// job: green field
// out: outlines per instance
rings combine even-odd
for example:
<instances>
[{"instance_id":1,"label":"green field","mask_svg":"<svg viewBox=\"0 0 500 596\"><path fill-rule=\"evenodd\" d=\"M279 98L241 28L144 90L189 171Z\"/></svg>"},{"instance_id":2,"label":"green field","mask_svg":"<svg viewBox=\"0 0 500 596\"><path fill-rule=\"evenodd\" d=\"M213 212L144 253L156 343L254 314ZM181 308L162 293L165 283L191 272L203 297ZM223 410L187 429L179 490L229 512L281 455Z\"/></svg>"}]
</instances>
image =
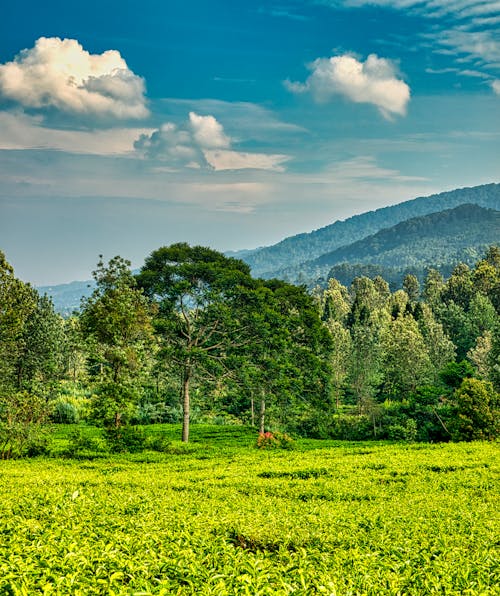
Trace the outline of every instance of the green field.
<instances>
[{"instance_id":1,"label":"green field","mask_svg":"<svg viewBox=\"0 0 500 596\"><path fill-rule=\"evenodd\" d=\"M391 445L387 444L298 441L295 451L262 451L254 448L255 434L241 427L194 427L188 450L173 442L169 452L106 456L75 460L56 457L0 462L0 594L108 594L327 595L440 594L473 595L500 594L498 500L498 443L484 443ZM59 449L66 439L59 437Z\"/></svg>"}]
</instances>

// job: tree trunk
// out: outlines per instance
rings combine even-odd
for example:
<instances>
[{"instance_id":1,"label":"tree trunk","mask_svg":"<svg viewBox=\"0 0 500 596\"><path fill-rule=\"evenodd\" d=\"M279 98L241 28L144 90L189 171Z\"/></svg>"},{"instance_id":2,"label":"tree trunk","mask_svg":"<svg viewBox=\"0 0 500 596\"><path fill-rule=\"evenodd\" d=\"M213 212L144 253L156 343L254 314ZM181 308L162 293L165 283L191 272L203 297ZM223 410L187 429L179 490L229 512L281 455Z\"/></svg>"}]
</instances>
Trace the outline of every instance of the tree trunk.
<instances>
[{"instance_id":1,"label":"tree trunk","mask_svg":"<svg viewBox=\"0 0 500 596\"><path fill-rule=\"evenodd\" d=\"M190 408L190 401L189 386L190 382L191 372L190 366L186 366L184 370L183 381L183 417L182 438L182 442L188 443L189 439Z\"/></svg>"},{"instance_id":2,"label":"tree trunk","mask_svg":"<svg viewBox=\"0 0 500 596\"><path fill-rule=\"evenodd\" d=\"M251 397L251 426L254 427L255 425L255 408L254 399L255 398Z\"/></svg>"},{"instance_id":3,"label":"tree trunk","mask_svg":"<svg viewBox=\"0 0 500 596\"><path fill-rule=\"evenodd\" d=\"M259 427L259 432L263 434L265 431L265 413L266 407L265 400L264 396L262 396L260 406Z\"/></svg>"}]
</instances>

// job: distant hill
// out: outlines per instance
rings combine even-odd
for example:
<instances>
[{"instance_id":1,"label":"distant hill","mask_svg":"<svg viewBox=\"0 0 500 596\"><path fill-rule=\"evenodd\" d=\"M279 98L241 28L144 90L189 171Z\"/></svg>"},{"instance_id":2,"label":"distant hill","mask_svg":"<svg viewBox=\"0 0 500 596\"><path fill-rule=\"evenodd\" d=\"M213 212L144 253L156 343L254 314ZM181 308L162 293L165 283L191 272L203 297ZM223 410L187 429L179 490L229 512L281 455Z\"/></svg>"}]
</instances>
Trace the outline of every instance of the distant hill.
<instances>
[{"instance_id":1,"label":"distant hill","mask_svg":"<svg viewBox=\"0 0 500 596\"><path fill-rule=\"evenodd\" d=\"M489 245L500 243L500 211L488 209L471 204L465 205L420 217L412 218L353 243L324 254L319 257L296 266L279 270L278 276L294 281L311 281L332 276L339 277L343 266L344 280L349 270L352 277L369 273L391 278L399 271L423 273L427 267L431 267L449 271L453 265L459 262L473 263L480 259Z\"/></svg>"},{"instance_id":2,"label":"distant hill","mask_svg":"<svg viewBox=\"0 0 500 596\"><path fill-rule=\"evenodd\" d=\"M95 287L95 282L92 280L88 281L75 281L70 283L51 286L41 286L36 288L41 295L46 294L51 297L56 311L63 316L68 317L76 310L80 309L81 299L84 296L90 296Z\"/></svg>"},{"instance_id":3,"label":"distant hill","mask_svg":"<svg viewBox=\"0 0 500 596\"><path fill-rule=\"evenodd\" d=\"M316 258L344 246L350 245L385 228L389 228L405 220L453 208L463 204L469 203L492 209L500 210L500 184L494 183L475 187L459 189L430 196L418 198L351 217L343 221L338 221L312 232L289 237L272 246L260 248L253 251L243 251L229 255L240 258L250 265L253 275L267 277L280 276L282 270Z\"/></svg>"}]
</instances>

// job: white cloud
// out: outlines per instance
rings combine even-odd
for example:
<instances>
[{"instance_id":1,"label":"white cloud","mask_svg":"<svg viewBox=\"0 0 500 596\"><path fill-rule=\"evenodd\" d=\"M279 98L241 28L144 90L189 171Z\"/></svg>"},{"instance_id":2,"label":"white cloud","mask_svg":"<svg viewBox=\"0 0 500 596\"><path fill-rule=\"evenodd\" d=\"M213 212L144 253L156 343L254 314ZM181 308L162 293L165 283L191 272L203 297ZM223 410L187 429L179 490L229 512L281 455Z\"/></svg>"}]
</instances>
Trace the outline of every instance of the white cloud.
<instances>
[{"instance_id":1,"label":"white cloud","mask_svg":"<svg viewBox=\"0 0 500 596\"><path fill-rule=\"evenodd\" d=\"M33 48L23 50L10 62L0 65L0 97L13 101L25 107L38 109L53 108L67 113L124 119L146 117L149 113L146 107L144 94L145 90L144 80L131 71L117 50L109 50L99 54L89 54L77 40L40 37Z\"/></svg>"},{"instance_id":2,"label":"white cloud","mask_svg":"<svg viewBox=\"0 0 500 596\"><path fill-rule=\"evenodd\" d=\"M204 154L207 161L216 171L229 170L256 169L275 171L281 172L284 171L282 164L290 159L289 156L280 154L269 154L241 152L226 150L218 150L212 151L206 150Z\"/></svg>"},{"instance_id":3,"label":"white cloud","mask_svg":"<svg viewBox=\"0 0 500 596\"><path fill-rule=\"evenodd\" d=\"M498 79L491 82L491 86L495 94L500 95L500 79L499 81Z\"/></svg>"},{"instance_id":4,"label":"white cloud","mask_svg":"<svg viewBox=\"0 0 500 596\"><path fill-rule=\"evenodd\" d=\"M275 171L283 171L282 163L289 159L287 155L239 152L231 149L231 138L225 134L223 127L213 115L202 116L190 111L188 121L183 128L173 123L166 123L150 134L143 134L134 142L134 147L146 157L167 162L170 168L188 167L193 168L208 168L216 171L227 170L257 169Z\"/></svg>"},{"instance_id":5,"label":"white cloud","mask_svg":"<svg viewBox=\"0 0 500 596\"><path fill-rule=\"evenodd\" d=\"M373 5L402 11L428 19L432 26L431 32L422 34L422 38L431 42L433 51L442 55L453 57L459 62L474 62L477 69L481 67L487 72L498 69L500 65L500 31L498 26L500 22L500 0L315 0L320 3L332 6L342 5L349 8L355 8L369 5Z\"/></svg>"},{"instance_id":6,"label":"white cloud","mask_svg":"<svg viewBox=\"0 0 500 596\"><path fill-rule=\"evenodd\" d=\"M410 11L433 18L438 18L447 15L459 18L464 18L476 14L491 14L498 13L499 4L498 0L344 0L343 5L350 7L355 7L367 5L374 5ZM322 4L331 5L336 4L336 0L323 0Z\"/></svg>"},{"instance_id":7,"label":"white cloud","mask_svg":"<svg viewBox=\"0 0 500 596\"><path fill-rule=\"evenodd\" d=\"M0 150L48 149L58 150L76 154L103 155L127 155L134 151L134 142L140 134L151 134L151 129L139 128L116 128L101 130L72 130L43 128L43 119L40 115L32 116L24 113L0 112Z\"/></svg>"},{"instance_id":8,"label":"white cloud","mask_svg":"<svg viewBox=\"0 0 500 596\"><path fill-rule=\"evenodd\" d=\"M409 176L402 174L397 170L382 167L378 165L375 158L371 156L360 156L333 164L327 169L326 173L330 176L337 180L349 180L353 181L357 180L374 181L381 180L387 182L426 182L427 178L416 176Z\"/></svg>"},{"instance_id":9,"label":"white cloud","mask_svg":"<svg viewBox=\"0 0 500 596\"><path fill-rule=\"evenodd\" d=\"M165 123L158 129L149 134L143 134L138 138L134 144L134 148L149 158L158 159L166 161L173 166L180 167L194 165L200 167L200 162L204 163L204 159L201 149L194 141L191 131L180 128L173 123Z\"/></svg>"},{"instance_id":10,"label":"white cloud","mask_svg":"<svg viewBox=\"0 0 500 596\"><path fill-rule=\"evenodd\" d=\"M190 126L192 130L194 139L200 147L209 149L218 148L229 148L231 140L225 134L222 125L211 115L205 116L201 116L193 112L189 112L189 118Z\"/></svg>"},{"instance_id":11,"label":"white cloud","mask_svg":"<svg viewBox=\"0 0 500 596\"><path fill-rule=\"evenodd\" d=\"M390 60L370 54L364 63L349 55L336 56L329 58L318 58L308 67L312 72L304 84L286 81L286 85L289 90L296 93L305 92L311 92L314 98L320 102L325 102L334 95L341 95L356 103L369 103L375 105L383 115L387 118L393 114L404 115L410 96L410 90L407 84L396 76L396 68Z\"/></svg>"},{"instance_id":12,"label":"white cloud","mask_svg":"<svg viewBox=\"0 0 500 596\"><path fill-rule=\"evenodd\" d=\"M458 29L452 29L440 33L437 42L444 47L450 49L455 55L456 53L465 54L471 60L478 59L487 63L492 62L500 62L500 41L498 37L498 32L485 30L483 31L473 31Z\"/></svg>"}]
</instances>

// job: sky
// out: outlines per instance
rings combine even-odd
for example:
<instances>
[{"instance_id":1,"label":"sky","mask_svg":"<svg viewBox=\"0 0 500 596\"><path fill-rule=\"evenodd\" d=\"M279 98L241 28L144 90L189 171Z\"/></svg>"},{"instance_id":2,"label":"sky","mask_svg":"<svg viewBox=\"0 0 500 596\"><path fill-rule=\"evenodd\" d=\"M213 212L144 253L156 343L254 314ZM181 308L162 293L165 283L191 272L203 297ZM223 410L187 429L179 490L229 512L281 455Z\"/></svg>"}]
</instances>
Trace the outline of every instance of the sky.
<instances>
[{"instance_id":1,"label":"sky","mask_svg":"<svg viewBox=\"0 0 500 596\"><path fill-rule=\"evenodd\" d=\"M367 0L253 1L91 0L77 3L29 0L5 3L0 21L0 247L20 278L40 286L89 278L101 253L106 260L118 254L138 268L154 249L181 241L227 251L270 245L290 235L313 230L353 215L420 196L500 180L500 2L496 0Z\"/></svg>"}]
</instances>

